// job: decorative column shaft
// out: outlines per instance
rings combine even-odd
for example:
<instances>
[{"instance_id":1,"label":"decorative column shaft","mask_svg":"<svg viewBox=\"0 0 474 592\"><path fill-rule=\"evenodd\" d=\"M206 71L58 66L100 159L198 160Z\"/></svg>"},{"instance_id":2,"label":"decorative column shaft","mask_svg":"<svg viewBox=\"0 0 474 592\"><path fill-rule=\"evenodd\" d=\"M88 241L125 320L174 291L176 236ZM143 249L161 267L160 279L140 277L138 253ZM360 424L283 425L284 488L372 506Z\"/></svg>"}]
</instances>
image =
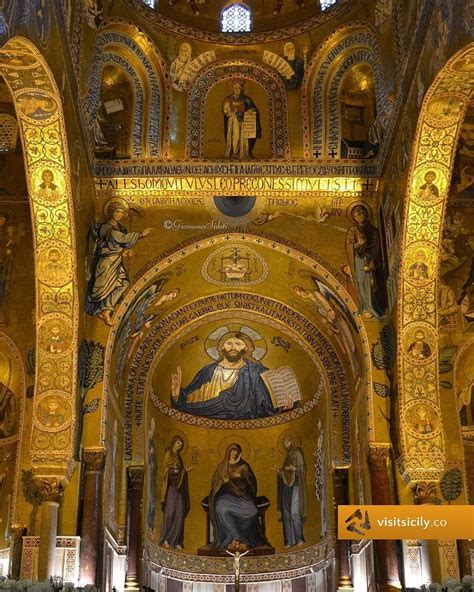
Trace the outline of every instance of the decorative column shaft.
<instances>
[{"instance_id":1,"label":"decorative column shaft","mask_svg":"<svg viewBox=\"0 0 474 592\"><path fill-rule=\"evenodd\" d=\"M23 545L23 537L26 533L26 528L21 525L13 525L10 530L11 549L10 570L10 575L13 580L20 580L21 572L22 549Z\"/></svg>"},{"instance_id":2,"label":"decorative column shaft","mask_svg":"<svg viewBox=\"0 0 474 592\"><path fill-rule=\"evenodd\" d=\"M102 503L102 474L105 462L105 449L84 449L82 459L84 472L82 508L81 513L81 522L80 575L81 583L87 585L93 585L97 583L99 549Z\"/></svg>"},{"instance_id":3,"label":"decorative column shaft","mask_svg":"<svg viewBox=\"0 0 474 592\"><path fill-rule=\"evenodd\" d=\"M369 460L371 483L372 503L375 505L391 505L389 470L388 468L389 452L389 447L385 446L371 446L369 448ZM375 540L374 545L379 571L379 583L381 592L389 592L402 589L400 581L396 541L392 540Z\"/></svg>"},{"instance_id":4,"label":"decorative column shaft","mask_svg":"<svg viewBox=\"0 0 474 592\"><path fill-rule=\"evenodd\" d=\"M127 560L127 568L126 589L139 589L139 562L141 542L140 537L142 517L142 503L144 472L143 466L128 467L128 487L127 494L128 532L127 549L128 553Z\"/></svg>"},{"instance_id":5,"label":"decorative column shaft","mask_svg":"<svg viewBox=\"0 0 474 592\"><path fill-rule=\"evenodd\" d=\"M470 548L470 542L466 540L458 540L457 542L458 556L460 575L461 578L472 575L471 553Z\"/></svg>"},{"instance_id":6,"label":"decorative column shaft","mask_svg":"<svg viewBox=\"0 0 474 592\"><path fill-rule=\"evenodd\" d=\"M58 514L59 506L63 496L66 481L63 477L49 476L36 476L35 482L38 492L42 500L41 508L40 539L38 554L38 580L46 580L51 576L55 574L55 560Z\"/></svg>"},{"instance_id":7,"label":"decorative column shaft","mask_svg":"<svg viewBox=\"0 0 474 592\"><path fill-rule=\"evenodd\" d=\"M338 550L338 590L344 589L349 590L353 589L350 571L349 553L350 541L346 540L338 540L337 544ZM336 512L338 505L349 505L348 474L348 469L344 468L334 468L334 487L336 506ZM338 523L336 514L336 524Z\"/></svg>"}]
</instances>

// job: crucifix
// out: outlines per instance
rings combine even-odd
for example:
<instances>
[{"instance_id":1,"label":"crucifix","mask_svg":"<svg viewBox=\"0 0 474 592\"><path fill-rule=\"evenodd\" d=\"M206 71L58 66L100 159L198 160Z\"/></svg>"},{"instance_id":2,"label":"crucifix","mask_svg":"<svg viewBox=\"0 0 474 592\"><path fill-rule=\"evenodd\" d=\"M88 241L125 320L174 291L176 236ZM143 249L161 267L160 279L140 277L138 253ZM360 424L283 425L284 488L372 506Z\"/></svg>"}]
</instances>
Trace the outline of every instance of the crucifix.
<instances>
[{"instance_id":1,"label":"crucifix","mask_svg":"<svg viewBox=\"0 0 474 592\"><path fill-rule=\"evenodd\" d=\"M228 550L225 552L234 558L234 592L239 592L240 580L240 559L250 551L248 550L243 553L240 553L238 548L234 553Z\"/></svg>"}]
</instances>

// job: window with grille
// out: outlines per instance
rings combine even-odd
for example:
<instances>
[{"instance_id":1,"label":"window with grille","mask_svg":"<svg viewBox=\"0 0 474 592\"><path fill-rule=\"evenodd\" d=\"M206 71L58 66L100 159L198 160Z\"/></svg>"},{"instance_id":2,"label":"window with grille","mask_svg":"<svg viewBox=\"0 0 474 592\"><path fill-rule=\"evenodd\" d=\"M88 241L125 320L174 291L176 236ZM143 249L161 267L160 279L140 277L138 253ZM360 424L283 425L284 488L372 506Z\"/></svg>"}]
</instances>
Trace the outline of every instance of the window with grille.
<instances>
[{"instance_id":1,"label":"window with grille","mask_svg":"<svg viewBox=\"0 0 474 592\"><path fill-rule=\"evenodd\" d=\"M222 12L222 31L231 33L250 32L251 30L251 11L241 4L233 4Z\"/></svg>"},{"instance_id":2,"label":"window with grille","mask_svg":"<svg viewBox=\"0 0 474 592\"><path fill-rule=\"evenodd\" d=\"M320 0L321 9L324 10L328 9L329 8L334 4L335 4L337 0Z\"/></svg>"},{"instance_id":3,"label":"window with grille","mask_svg":"<svg viewBox=\"0 0 474 592\"><path fill-rule=\"evenodd\" d=\"M154 8L155 0L142 0L145 4L153 8Z\"/></svg>"},{"instance_id":4,"label":"window with grille","mask_svg":"<svg viewBox=\"0 0 474 592\"><path fill-rule=\"evenodd\" d=\"M8 114L0 114L0 152L5 152L15 150L17 141L18 133L18 125L15 117Z\"/></svg>"}]
</instances>

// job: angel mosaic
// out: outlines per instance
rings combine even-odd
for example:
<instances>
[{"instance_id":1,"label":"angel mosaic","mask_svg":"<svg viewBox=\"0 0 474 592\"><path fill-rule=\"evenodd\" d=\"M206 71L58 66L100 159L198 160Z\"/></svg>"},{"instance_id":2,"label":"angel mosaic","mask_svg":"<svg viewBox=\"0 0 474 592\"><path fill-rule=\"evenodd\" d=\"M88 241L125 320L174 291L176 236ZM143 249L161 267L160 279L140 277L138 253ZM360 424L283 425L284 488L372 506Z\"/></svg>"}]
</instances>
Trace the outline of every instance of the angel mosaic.
<instances>
[{"instance_id":1,"label":"angel mosaic","mask_svg":"<svg viewBox=\"0 0 474 592\"><path fill-rule=\"evenodd\" d=\"M116 377L117 381L121 381L127 360L127 354L130 355L147 330L150 329L160 310L164 305L176 299L180 293L179 289L175 288L167 292L163 291L164 286L169 279L169 275L162 275L152 284L139 294L124 314L119 328L117 332L115 343L118 351L116 371Z\"/></svg>"},{"instance_id":2,"label":"angel mosaic","mask_svg":"<svg viewBox=\"0 0 474 592\"><path fill-rule=\"evenodd\" d=\"M305 288L301 286L296 286L292 289L296 295L303 300L313 304L321 317L323 322L336 337L347 355L352 367L355 377L360 373L360 366L353 333L357 333L358 329L354 320L347 308L338 296L330 288L313 276L311 276L312 284L311 288Z\"/></svg>"},{"instance_id":3,"label":"angel mosaic","mask_svg":"<svg viewBox=\"0 0 474 592\"><path fill-rule=\"evenodd\" d=\"M118 303L123 296L129 285L128 273L124 265L124 257L130 256L133 248L137 241L148 236L154 229L146 228L140 232L129 232L122 222L128 217L130 209L126 201L120 198L112 198L104 205L104 217L102 221L91 225L90 234L94 240L95 244L90 273L86 294L85 309L88 314L96 316L108 325L112 325L112 315Z\"/></svg>"}]
</instances>

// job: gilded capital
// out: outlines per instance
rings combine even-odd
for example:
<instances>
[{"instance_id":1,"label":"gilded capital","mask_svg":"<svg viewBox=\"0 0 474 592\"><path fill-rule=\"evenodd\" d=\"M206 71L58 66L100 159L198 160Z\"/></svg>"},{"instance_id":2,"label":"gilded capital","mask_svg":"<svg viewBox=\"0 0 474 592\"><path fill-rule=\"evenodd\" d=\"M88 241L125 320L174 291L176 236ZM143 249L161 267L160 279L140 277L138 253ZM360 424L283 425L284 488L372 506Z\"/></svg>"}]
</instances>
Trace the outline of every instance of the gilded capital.
<instances>
[{"instance_id":1,"label":"gilded capital","mask_svg":"<svg viewBox=\"0 0 474 592\"><path fill-rule=\"evenodd\" d=\"M41 476L39 475L34 477L34 484L37 493L42 502L53 502L60 503L62 500L67 482L65 478L60 476Z\"/></svg>"},{"instance_id":2,"label":"gilded capital","mask_svg":"<svg viewBox=\"0 0 474 592\"><path fill-rule=\"evenodd\" d=\"M334 476L334 485L337 487L342 487L346 488L347 487L348 477L348 469L344 467L340 468L334 468L333 474Z\"/></svg>"},{"instance_id":3,"label":"gilded capital","mask_svg":"<svg viewBox=\"0 0 474 592\"><path fill-rule=\"evenodd\" d=\"M14 541L16 541L21 540L22 536L26 534L26 526L22 525L15 524L10 527L9 532L10 530L10 538Z\"/></svg>"},{"instance_id":4,"label":"gilded capital","mask_svg":"<svg viewBox=\"0 0 474 592\"><path fill-rule=\"evenodd\" d=\"M369 463L372 469L377 470L386 470L388 462L390 449L389 445L374 445L370 444L368 451L368 457Z\"/></svg>"},{"instance_id":5,"label":"gilded capital","mask_svg":"<svg viewBox=\"0 0 474 592\"><path fill-rule=\"evenodd\" d=\"M144 466L128 466L128 474L130 486L133 489L141 489L143 484L144 476Z\"/></svg>"},{"instance_id":6,"label":"gilded capital","mask_svg":"<svg viewBox=\"0 0 474 592\"><path fill-rule=\"evenodd\" d=\"M91 448L89 449L83 449L82 456L82 460L85 472L93 471L102 472L104 468L106 455L105 454L105 448Z\"/></svg>"},{"instance_id":7,"label":"gilded capital","mask_svg":"<svg viewBox=\"0 0 474 592\"><path fill-rule=\"evenodd\" d=\"M414 503L418 505L430 503L430 504L434 503L437 498L437 484L434 482L427 482L421 481L414 484L412 488Z\"/></svg>"},{"instance_id":8,"label":"gilded capital","mask_svg":"<svg viewBox=\"0 0 474 592\"><path fill-rule=\"evenodd\" d=\"M118 526L116 534L116 539L118 546L122 546L126 544L126 527L124 526Z\"/></svg>"}]
</instances>

